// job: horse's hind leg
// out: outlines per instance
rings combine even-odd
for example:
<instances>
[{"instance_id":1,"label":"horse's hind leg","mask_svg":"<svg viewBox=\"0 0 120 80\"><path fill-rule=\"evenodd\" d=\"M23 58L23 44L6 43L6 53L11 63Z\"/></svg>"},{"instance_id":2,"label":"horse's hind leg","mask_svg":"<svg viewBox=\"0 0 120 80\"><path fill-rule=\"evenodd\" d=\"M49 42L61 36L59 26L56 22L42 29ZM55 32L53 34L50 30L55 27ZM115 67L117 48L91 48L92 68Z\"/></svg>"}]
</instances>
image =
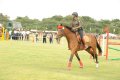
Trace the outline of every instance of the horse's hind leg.
<instances>
[{"instance_id":1,"label":"horse's hind leg","mask_svg":"<svg viewBox=\"0 0 120 80\"><path fill-rule=\"evenodd\" d=\"M100 63L98 61L98 57L96 52L95 55L96 63Z\"/></svg>"},{"instance_id":2,"label":"horse's hind leg","mask_svg":"<svg viewBox=\"0 0 120 80\"><path fill-rule=\"evenodd\" d=\"M79 62L80 66L80 68L83 68L83 64L77 52L76 51L75 55Z\"/></svg>"},{"instance_id":3,"label":"horse's hind leg","mask_svg":"<svg viewBox=\"0 0 120 80\"><path fill-rule=\"evenodd\" d=\"M93 59L95 58L94 55L92 48L93 47L88 47L86 50L88 53L92 55Z\"/></svg>"},{"instance_id":4,"label":"horse's hind leg","mask_svg":"<svg viewBox=\"0 0 120 80\"><path fill-rule=\"evenodd\" d=\"M98 68L98 62L99 64L98 60L98 57L96 52L94 52L95 54L96 64L96 68Z\"/></svg>"},{"instance_id":5,"label":"horse's hind leg","mask_svg":"<svg viewBox=\"0 0 120 80\"><path fill-rule=\"evenodd\" d=\"M98 58L97 53L95 48L93 48L94 59L95 58L96 59L96 63L98 63Z\"/></svg>"},{"instance_id":6,"label":"horse's hind leg","mask_svg":"<svg viewBox=\"0 0 120 80\"><path fill-rule=\"evenodd\" d=\"M93 59L96 59L96 67L98 67L98 57L96 52L95 49L94 49L91 47L90 47L85 50L93 56Z\"/></svg>"},{"instance_id":7,"label":"horse's hind leg","mask_svg":"<svg viewBox=\"0 0 120 80\"><path fill-rule=\"evenodd\" d=\"M98 57L95 49L93 49L94 56L96 60L96 68L98 68Z\"/></svg>"}]
</instances>

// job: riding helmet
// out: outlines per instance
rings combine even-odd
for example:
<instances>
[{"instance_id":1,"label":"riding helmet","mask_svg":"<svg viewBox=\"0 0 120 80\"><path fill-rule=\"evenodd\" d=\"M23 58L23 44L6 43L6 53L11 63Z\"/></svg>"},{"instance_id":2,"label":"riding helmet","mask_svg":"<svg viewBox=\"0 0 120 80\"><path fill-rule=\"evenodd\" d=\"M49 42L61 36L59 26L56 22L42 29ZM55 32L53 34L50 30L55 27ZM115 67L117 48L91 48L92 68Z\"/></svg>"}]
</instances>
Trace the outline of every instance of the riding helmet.
<instances>
[{"instance_id":1,"label":"riding helmet","mask_svg":"<svg viewBox=\"0 0 120 80\"><path fill-rule=\"evenodd\" d=\"M72 15L78 17L78 13L77 12L73 12Z\"/></svg>"}]
</instances>

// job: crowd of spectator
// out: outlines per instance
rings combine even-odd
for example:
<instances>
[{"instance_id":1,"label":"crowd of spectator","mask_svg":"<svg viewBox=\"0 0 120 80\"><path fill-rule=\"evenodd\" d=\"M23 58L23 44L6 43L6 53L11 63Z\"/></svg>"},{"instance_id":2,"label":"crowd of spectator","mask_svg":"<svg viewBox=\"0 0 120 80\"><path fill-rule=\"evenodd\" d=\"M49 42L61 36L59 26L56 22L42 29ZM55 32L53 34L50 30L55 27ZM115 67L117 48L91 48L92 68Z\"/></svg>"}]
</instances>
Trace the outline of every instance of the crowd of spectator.
<instances>
[{"instance_id":1,"label":"crowd of spectator","mask_svg":"<svg viewBox=\"0 0 120 80\"><path fill-rule=\"evenodd\" d=\"M13 31L15 32L9 31L9 35L11 40L17 40L30 41L30 39L33 39L37 42L41 40L42 38L42 43L47 43L48 41L51 45L53 42L54 37L55 39L56 33L57 32L51 33L53 32L47 32L43 31L39 32L25 31Z\"/></svg>"}]
</instances>

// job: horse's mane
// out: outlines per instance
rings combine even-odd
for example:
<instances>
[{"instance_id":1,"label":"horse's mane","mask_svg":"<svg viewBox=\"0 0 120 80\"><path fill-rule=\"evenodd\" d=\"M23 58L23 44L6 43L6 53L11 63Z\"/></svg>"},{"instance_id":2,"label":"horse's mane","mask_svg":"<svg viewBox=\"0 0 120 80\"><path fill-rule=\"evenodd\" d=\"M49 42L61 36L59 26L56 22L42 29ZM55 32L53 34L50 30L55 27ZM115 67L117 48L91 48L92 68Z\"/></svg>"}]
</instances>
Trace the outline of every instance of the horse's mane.
<instances>
[{"instance_id":1,"label":"horse's mane","mask_svg":"<svg viewBox=\"0 0 120 80\"><path fill-rule=\"evenodd\" d=\"M75 33L72 29L72 28L68 26L63 26L65 27L71 31L71 32Z\"/></svg>"}]
</instances>

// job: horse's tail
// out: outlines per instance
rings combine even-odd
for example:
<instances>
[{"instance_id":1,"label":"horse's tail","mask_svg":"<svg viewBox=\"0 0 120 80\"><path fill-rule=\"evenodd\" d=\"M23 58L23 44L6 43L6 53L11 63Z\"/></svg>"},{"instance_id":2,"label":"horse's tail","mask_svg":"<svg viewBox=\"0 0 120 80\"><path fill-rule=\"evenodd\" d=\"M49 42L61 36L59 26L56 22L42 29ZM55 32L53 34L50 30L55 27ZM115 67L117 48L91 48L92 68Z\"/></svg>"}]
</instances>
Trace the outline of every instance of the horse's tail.
<instances>
[{"instance_id":1,"label":"horse's tail","mask_svg":"<svg viewBox=\"0 0 120 80\"><path fill-rule=\"evenodd\" d=\"M99 51L100 56L102 54L102 50L95 36L96 42L97 47Z\"/></svg>"}]
</instances>

